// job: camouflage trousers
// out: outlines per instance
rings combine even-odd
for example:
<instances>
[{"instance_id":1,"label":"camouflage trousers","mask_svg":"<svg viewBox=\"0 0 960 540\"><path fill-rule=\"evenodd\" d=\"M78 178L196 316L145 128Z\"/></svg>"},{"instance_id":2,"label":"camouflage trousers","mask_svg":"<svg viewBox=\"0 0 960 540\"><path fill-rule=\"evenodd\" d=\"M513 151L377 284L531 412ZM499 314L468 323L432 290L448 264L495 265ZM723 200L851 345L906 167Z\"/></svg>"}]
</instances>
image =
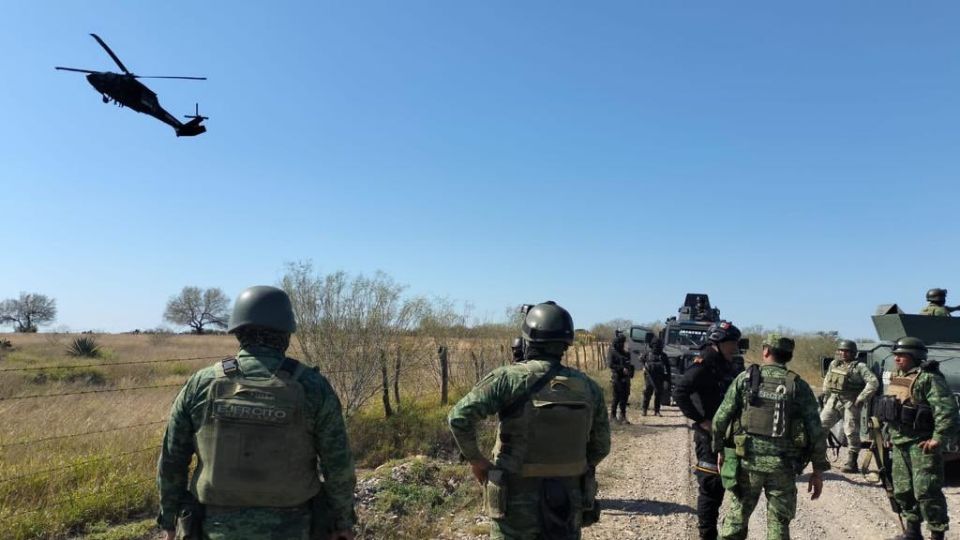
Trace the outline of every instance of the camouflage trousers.
<instances>
[{"instance_id":1,"label":"camouflage trousers","mask_svg":"<svg viewBox=\"0 0 960 540\"><path fill-rule=\"evenodd\" d=\"M209 506L203 524L204 540L310 540L311 515L309 510L301 507L289 509L263 508L236 508L212 510Z\"/></svg>"},{"instance_id":2,"label":"camouflage trousers","mask_svg":"<svg viewBox=\"0 0 960 540\"><path fill-rule=\"evenodd\" d=\"M949 524L946 501L942 491L944 480L944 467L942 454L939 449L929 454L924 454L921 448L914 443L894 445L891 452L894 496L901 508L901 516L905 521L918 522L925 521L931 531L946 531Z\"/></svg>"},{"instance_id":3,"label":"camouflage trousers","mask_svg":"<svg viewBox=\"0 0 960 540\"><path fill-rule=\"evenodd\" d=\"M820 418L823 429L829 431L842 417L843 423L843 431L847 438L847 444L850 449L859 449L861 443L860 432L861 406L855 404L855 399L845 399L836 394L830 394L821 411Z\"/></svg>"},{"instance_id":4,"label":"camouflage trousers","mask_svg":"<svg viewBox=\"0 0 960 540\"><path fill-rule=\"evenodd\" d=\"M541 492L538 478L516 478L507 481L506 504L503 517L492 519L490 534L490 540L548 540L544 534L540 516ZM582 496L580 486L580 477L570 478L567 482L576 533L568 540L579 540L582 520Z\"/></svg>"},{"instance_id":5,"label":"camouflage trousers","mask_svg":"<svg viewBox=\"0 0 960 540\"><path fill-rule=\"evenodd\" d=\"M737 479L738 484L736 488L727 492L731 495L729 510L724 518L720 537L725 540L743 540L747 538L749 520L758 502L760 495L765 492L767 501L767 540L790 540L789 525L795 515L797 500L796 476L792 471L768 473L748 470L741 467Z\"/></svg>"}]
</instances>

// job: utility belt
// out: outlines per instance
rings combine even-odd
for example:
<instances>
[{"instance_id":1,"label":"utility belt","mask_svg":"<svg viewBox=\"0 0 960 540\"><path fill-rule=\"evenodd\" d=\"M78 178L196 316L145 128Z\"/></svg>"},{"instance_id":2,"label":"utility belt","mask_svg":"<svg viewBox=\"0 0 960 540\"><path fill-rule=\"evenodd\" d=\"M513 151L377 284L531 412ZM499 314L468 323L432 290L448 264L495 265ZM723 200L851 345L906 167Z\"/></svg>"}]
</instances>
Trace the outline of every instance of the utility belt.
<instances>
[{"instance_id":1,"label":"utility belt","mask_svg":"<svg viewBox=\"0 0 960 540\"><path fill-rule=\"evenodd\" d=\"M203 522L206 517L242 512L250 507L204 505L194 500L184 507L179 513L176 526L176 540L203 540ZM278 513L302 514L307 512L311 513L311 539L326 539L332 530L334 516L323 491L318 496L300 505L289 507L262 507Z\"/></svg>"},{"instance_id":2,"label":"utility belt","mask_svg":"<svg viewBox=\"0 0 960 540\"><path fill-rule=\"evenodd\" d=\"M928 437L932 436L934 428L934 418L932 408L926 404L903 403L894 396L883 395L875 398L873 406L873 410L878 419L901 429L908 429L919 435Z\"/></svg>"},{"instance_id":3,"label":"utility belt","mask_svg":"<svg viewBox=\"0 0 960 540\"><path fill-rule=\"evenodd\" d=\"M513 490L524 491L536 491L540 494L538 509L543 527L542 537L551 540L575 540L578 536L572 499L570 497L570 490L577 487L581 492L581 526L589 526L599 521L601 511L597 499L598 485L593 467L589 467L586 473L575 477L525 477L509 473L502 469L491 469L488 473L488 480L484 490L484 505L490 518L495 519L504 519L509 517L509 499Z\"/></svg>"}]
</instances>

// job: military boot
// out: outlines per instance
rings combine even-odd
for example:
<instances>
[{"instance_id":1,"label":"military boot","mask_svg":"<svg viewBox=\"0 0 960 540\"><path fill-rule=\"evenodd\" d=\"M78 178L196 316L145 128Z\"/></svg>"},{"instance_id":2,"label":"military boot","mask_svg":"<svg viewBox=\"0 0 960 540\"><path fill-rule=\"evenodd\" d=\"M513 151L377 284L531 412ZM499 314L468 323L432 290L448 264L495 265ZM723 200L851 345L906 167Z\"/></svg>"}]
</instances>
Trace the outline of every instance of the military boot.
<instances>
[{"instance_id":1,"label":"military boot","mask_svg":"<svg viewBox=\"0 0 960 540\"><path fill-rule=\"evenodd\" d=\"M945 532L943 531L930 531L931 534L930 537L931 540L943 540L945 537Z\"/></svg>"},{"instance_id":2,"label":"military boot","mask_svg":"<svg viewBox=\"0 0 960 540\"><path fill-rule=\"evenodd\" d=\"M850 450L848 454L848 458L845 464L841 469L841 472L846 473L855 473L859 472L858 462L857 461L859 452L856 450Z\"/></svg>"},{"instance_id":3,"label":"military boot","mask_svg":"<svg viewBox=\"0 0 960 540\"><path fill-rule=\"evenodd\" d=\"M648 412L646 408L643 408L641 412L642 416L647 416Z\"/></svg>"},{"instance_id":4,"label":"military boot","mask_svg":"<svg viewBox=\"0 0 960 540\"><path fill-rule=\"evenodd\" d=\"M624 411L622 412L621 413L621 423L624 424L628 425L631 424L627 418L626 412Z\"/></svg>"},{"instance_id":5,"label":"military boot","mask_svg":"<svg viewBox=\"0 0 960 540\"><path fill-rule=\"evenodd\" d=\"M923 540L921 530L921 524L918 522L913 522L907 521L905 524L906 530L901 534L891 539L892 540Z\"/></svg>"},{"instance_id":6,"label":"military boot","mask_svg":"<svg viewBox=\"0 0 960 540\"><path fill-rule=\"evenodd\" d=\"M610 419L611 423L617 421L617 418L616 411L614 410L610 412Z\"/></svg>"}]
</instances>

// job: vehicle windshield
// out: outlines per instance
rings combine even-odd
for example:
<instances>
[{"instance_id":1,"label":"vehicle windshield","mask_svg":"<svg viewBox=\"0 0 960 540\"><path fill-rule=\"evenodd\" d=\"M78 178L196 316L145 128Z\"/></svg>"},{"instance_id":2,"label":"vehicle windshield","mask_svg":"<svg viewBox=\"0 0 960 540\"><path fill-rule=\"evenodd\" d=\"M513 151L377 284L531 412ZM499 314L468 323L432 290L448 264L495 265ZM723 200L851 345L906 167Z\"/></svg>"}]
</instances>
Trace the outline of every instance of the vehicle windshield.
<instances>
[{"instance_id":1,"label":"vehicle windshield","mask_svg":"<svg viewBox=\"0 0 960 540\"><path fill-rule=\"evenodd\" d=\"M700 347L705 339L706 331L701 329L679 328L671 328L668 333L667 338L667 344L675 346Z\"/></svg>"},{"instance_id":2,"label":"vehicle windshield","mask_svg":"<svg viewBox=\"0 0 960 540\"><path fill-rule=\"evenodd\" d=\"M630 333L630 337L631 341L636 342L644 342L646 338L646 335L649 330L645 328L631 328Z\"/></svg>"}]
</instances>

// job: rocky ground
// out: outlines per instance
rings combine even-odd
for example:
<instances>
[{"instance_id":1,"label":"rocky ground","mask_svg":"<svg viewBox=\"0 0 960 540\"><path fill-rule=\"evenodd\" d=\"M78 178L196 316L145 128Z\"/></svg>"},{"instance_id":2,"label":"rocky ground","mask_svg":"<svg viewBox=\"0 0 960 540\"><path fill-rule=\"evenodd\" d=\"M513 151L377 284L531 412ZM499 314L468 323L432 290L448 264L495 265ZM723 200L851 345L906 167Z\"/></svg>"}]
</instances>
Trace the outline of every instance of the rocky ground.
<instances>
[{"instance_id":1,"label":"rocky ground","mask_svg":"<svg viewBox=\"0 0 960 540\"><path fill-rule=\"evenodd\" d=\"M612 453L599 467L603 516L599 523L585 530L584 540L618 539L654 539L658 540L696 538L696 482L689 467L693 461L692 436L677 408L666 407L662 417L642 417L635 408L628 413L633 425L615 426ZM791 528L792 537L796 540L883 539L899 534L899 527L882 487L859 474L843 474L834 470L827 473L823 494L819 500L811 501L806 493L806 474L798 479L798 510ZM951 470L946 491L951 518L951 530L947 538L960 539L960 476ZM765 538L765 502L763 498L752 518L749 536L751 540ZM842 463L837 461L833 464L838 469Z\"/></svg>"}]
</instances>

